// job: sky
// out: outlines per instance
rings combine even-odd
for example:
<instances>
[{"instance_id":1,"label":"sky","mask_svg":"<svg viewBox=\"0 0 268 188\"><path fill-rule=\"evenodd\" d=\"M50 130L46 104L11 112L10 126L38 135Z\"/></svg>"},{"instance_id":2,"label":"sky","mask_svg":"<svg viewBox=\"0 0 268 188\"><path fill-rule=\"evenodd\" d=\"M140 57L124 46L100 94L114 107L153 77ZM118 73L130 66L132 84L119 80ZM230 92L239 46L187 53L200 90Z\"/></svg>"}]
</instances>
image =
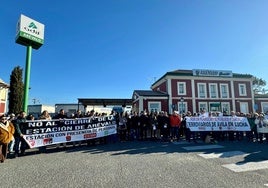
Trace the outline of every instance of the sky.
<instances>
[{"instance_id":1,"label":"sky","mask_svg":"<svg viewBox=\"0 0 268 188\"><path fill-rule=\"evenodd\" d=\"M21 14L31 18L45 25L44 38L44 44L37 50L32 50L29 99L29 104L33 104L34 99L38 104L78 103L78 98L131 98L134 90L150 90L151 84L167 72L179 69L188 69L230 70L234 73L251 74L268 82L267 66L268 62L268 0L234 0L230 1L224 0L98 0L56 0L50 1L46 0L32 1L1 0L0 11L0 77L4 82L9 83L12 70L19 65L23 69L23 78L24 78L26 59L26 47L15 43L16 25Z\"/></svg>"}]
</instances>

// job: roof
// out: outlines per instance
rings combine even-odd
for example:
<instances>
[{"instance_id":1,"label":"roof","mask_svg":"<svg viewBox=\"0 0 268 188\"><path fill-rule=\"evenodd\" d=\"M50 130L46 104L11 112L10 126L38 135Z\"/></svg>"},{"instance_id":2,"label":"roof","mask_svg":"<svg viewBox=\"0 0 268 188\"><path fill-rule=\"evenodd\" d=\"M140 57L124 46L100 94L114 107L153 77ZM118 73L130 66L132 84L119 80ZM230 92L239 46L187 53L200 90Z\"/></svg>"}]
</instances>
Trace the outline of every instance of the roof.
<instances>
[{"instance_id":1,"label":"roof","mask_svg":"<svg viewBox=\"0 0 268 188\"><path fill-rule=\"evenodd\" d=\"M132 99L125 99L121 98L121 99L103 98L78 98L78 103L79 103L85 106L90 105L132 105Z\"/></svg>"},{"instance_id":2,"label":"roof","mask_svg":"<svg viewBox=\"0 0 268 188\"><path fill-rule=\"evenodd\" d=\"M136 93L140 96L159 96L157 97L161 96L160 97L164 96L168 96L168 94L163 92L158 91L146 90L134 90L134 93Z\"/></svg>"},{"instance_id":3,"label":"roof","mask_svg":"<svg viewBox=\"0 0 268 188\"><path fill-rule=\"evenodd\" d=\"M8 88L10 86L6 83L5 83L1 78L0 81L0 87Z\"/></svg>"},{"instance_id":4,"label":"roof","mask_svg":"<svg viewBox=\"0 0 268 188\"><path fill-rule=\"evenodd\" d=\"M193 74L193 70L186 70L182 69L178 69L173 71L167 72L161 77L152 84L153 85L167 76L194 76ZM250 74L246 74L232 73L232 77L235 78L252 78L254 77Z\"/></svg>"},{"instance_id":5,"label":"roof","mask_svg":"<svg viewBox=\"0 0 268 188\"><path fill-rule=\"evenodd\" d=\"M259 99L264 98L268 98L268 94L254 94L255 100L257 98L261 98Z\"/></svg>"},{"instance_id":6,"label":"roof","mask_svg":"<svg viewBox=\"0 0 268 188\"><path fill-rule=\"evenodd\" d=\"M177 69L179 70L170 71L172 72L167 72L166 75L170 75L185 76L193 76L193 70L187 70ZM245 74L233 73L233 77L236 78L252 78L253 76L249 74Z\"/></svg>"}]
</instances>

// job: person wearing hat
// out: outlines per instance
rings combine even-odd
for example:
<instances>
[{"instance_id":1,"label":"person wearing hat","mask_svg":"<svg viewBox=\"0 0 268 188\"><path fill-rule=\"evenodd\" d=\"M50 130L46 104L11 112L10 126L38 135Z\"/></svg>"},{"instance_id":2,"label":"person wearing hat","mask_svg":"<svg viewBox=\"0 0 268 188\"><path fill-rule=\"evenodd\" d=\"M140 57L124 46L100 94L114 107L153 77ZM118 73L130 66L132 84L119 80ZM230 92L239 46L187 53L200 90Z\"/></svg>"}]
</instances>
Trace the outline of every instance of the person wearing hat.
<instances>
[{"instance_id":1,"label":"person wearing hat","mask_svg":"<svg viewBox=\"0 0 268 188\"><path fill-rule=\"evenodd\" d=\"M0 162L3 163L7 157L8 149L8 145L13 138L13 135L15 131L15 129L11 121L8 121L8 118L6 116L2 115L0 118Z\"/></svg>"}]
</instances>

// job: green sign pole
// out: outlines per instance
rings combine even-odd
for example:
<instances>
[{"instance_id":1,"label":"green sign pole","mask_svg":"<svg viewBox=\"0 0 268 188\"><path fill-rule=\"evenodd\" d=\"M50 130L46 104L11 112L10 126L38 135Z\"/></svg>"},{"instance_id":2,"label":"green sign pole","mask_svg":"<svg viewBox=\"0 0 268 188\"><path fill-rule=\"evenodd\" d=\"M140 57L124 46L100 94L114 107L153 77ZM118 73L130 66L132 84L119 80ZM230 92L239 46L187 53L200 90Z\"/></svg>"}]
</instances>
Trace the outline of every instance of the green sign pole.
<instances>
[{"instance_id":1,"label":"green sign pole","mask_svg":"<svg viewBox=\"0 0 268 188\"><path fill-rule=\"evenodd\" d=\"M31 62L32 46L28 45L30 46L27 46L26 63L25 72L24 89L24 94L23 111L27 113L28 113L28 98L29 92L30 74Z\"/></svg>"}]
</instances>

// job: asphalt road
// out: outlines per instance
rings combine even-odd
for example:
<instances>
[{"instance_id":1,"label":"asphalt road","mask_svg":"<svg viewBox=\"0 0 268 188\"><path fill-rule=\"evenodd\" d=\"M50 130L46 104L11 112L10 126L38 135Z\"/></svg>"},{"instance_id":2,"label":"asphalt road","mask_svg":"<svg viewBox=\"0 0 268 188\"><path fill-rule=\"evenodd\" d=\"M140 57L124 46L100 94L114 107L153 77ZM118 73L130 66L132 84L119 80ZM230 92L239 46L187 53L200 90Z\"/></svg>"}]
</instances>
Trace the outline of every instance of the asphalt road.
<instances>
[{"instance_id":1,"label":"asphalt road","mask_svg":"<svg viewBox=\"0 0 268 188\"><path fill-rule=\"evenodd\" d=\"M113 143L104 145L72 147L70 146L65 150L56 151L54 148L48 148L48 152L44 154L37 154L35 149L28 150L24 156L13 159L8 159L0 165L1 188L10 187L29 188L34 187L95 187L113 188L130 187L151 187L206 188L213 187L244 188L267 187L268 181L268 144L248 143L247 141L233 142L226 141L215 144L205 144L200 142L195 144L182 141L177 143L166 143L146 141L135 141L131 142Z\"/></svg>"}]
</instances>

